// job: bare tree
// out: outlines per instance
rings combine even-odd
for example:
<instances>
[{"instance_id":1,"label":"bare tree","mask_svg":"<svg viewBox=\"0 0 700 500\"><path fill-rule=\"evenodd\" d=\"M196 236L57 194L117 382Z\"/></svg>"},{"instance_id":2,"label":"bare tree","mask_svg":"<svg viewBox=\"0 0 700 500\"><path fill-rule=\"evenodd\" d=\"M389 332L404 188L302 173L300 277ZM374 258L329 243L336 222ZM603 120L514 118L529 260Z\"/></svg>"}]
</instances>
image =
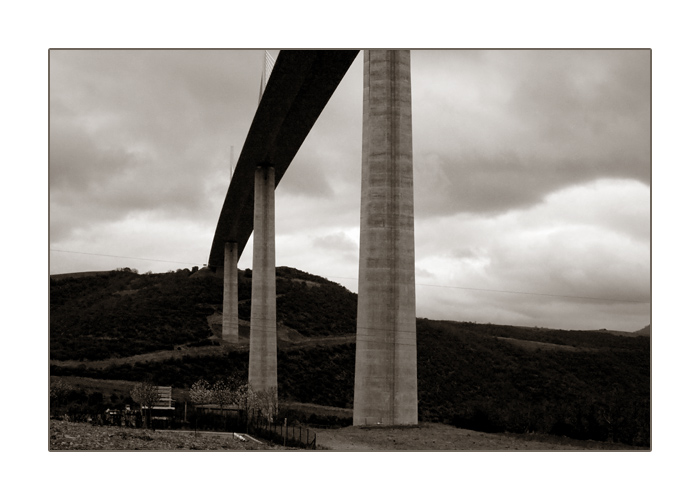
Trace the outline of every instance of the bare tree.
<instances>
[{"instance_id":1,"label":"bare tree","mask_svg":"<svg viewBox=\"0 0 700 500\"><path fill-rule=\"evenodd\" d=\"M277 387L275 386L264 390L258 391L251 390L247 386L247 392L245 396L248 410L251 414L257 417L261 417L271 422L272 422L278 413L278 408Z\"/></svg>"},{"instance_id":2,"label":"bare tree","mask_svg":"<svg viewBox=\"0 0 700 500\"><path fill-rule=\"evenodd\" d=\"M212 389L209 383L205 379L200 379L191 386L189 393L189 398L192 403L197 404L204 404L211 403L213 399Z\"/></svg>"},{"instance_id":3,"label":"bare tree","mask_svg":"<svg viewBox=\"0 0 700 500\"><path fill-rule=\"evenodd\" d=\"M55 408L65 403L66 398L69 392L74 388L60 379L50 381L50 405Z\"/></svg>"},{"instance_id":4,"label":"bare tree","mask_svg":"<svg viewBox=\"0 0 700 500\"><path fill-rule=\"evenodd\" d=\"M222 408L228 405L232 405L236 403L236 387L232 384L233 380L231 378L226 380L221 380L216 382L212 388L212 396L213 402Z\"/></svg>"},{"instance_id":5,"label":"bare tree","mask_svg":"<svg viewBox=\"0 0 700 500\"><path fill-rule=\"evenodd\" d=\"M148 423L151 424L151 413L152 407L156 405L159 401L158 387L149 382L141 382L133 387L130 392L130 395L133 400L140 405L141 414L143 415L143 409L145 406L148 410Z\"/></svg>"},{"instance_id":6,"label":"bare tree","mask_svg":"<svg viewBox=\"0 0 700 500\"><path fill-rule=\"evenodd\" d=\"M261 410L264 417L271 422L277 417L279 411L278 402L278 388L274 386L262 391L261 390L259 397L261 406Z\"/></svg>"}]
</instances>

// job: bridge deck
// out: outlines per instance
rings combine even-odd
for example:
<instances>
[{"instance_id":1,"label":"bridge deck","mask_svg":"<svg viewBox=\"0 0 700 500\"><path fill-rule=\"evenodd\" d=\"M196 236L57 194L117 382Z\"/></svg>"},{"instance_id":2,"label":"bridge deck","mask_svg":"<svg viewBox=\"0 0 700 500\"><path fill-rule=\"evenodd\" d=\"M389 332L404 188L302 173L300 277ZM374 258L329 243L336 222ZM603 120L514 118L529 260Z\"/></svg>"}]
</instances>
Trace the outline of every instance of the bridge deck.
<instances>
[{"instance_id":1,"label":"bridge deck","mask_svg":"<svg viewBox=\"0 0 700 500\"><path fill-rule=\"evenodd\" d=\"M292 51L282 50L279 55L253 120L230 183L217 226L210 253L208 264L213 270L224 265L224 249L226 241L236 241L238 245L238 255L241 255L253 230L254 184L255 168L259 165L271 165L275 167L275 187L277 186L322 111L357 55L358 50L321 51Z\"/></svg>"}]
</instances>

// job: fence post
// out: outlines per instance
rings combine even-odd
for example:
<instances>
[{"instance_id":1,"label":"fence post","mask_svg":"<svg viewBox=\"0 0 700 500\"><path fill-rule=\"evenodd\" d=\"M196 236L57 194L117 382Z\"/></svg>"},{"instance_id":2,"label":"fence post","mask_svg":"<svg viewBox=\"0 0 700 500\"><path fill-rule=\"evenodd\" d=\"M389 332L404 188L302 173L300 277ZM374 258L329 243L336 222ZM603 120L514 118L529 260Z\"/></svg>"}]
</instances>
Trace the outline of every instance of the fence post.
<instances>
[{"instance_id":1,"label":"fence post","mask_svg":"<svg viewBox=\"0 0 700 500\"><path fill-rule=\"evenodd\" d=\"M287 418L285 418L284 421L285 432L284 439L284 446L286 447L287 436L288 432Z\"/></svg>"}]
</instances>

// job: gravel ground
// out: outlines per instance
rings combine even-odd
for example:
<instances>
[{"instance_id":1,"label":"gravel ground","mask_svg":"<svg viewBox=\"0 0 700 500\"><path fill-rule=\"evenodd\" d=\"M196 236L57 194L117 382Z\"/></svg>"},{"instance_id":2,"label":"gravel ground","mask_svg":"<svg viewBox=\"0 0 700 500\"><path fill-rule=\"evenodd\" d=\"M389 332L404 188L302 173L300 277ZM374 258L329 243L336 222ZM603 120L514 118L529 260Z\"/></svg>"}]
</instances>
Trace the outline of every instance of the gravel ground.
<instances>
[{"instance_id":1,"label":"gravel ground","mask_svg":"<svg viewBox=\"0 0 700 500\"><path fill-rule=\"evenodd\" d=\"M617 444L592 441L579 441L562 437L512 434L490 434L439 424L430 423L410 428L393 427L377 428L348 427L337 429L313 429L317 434L318 450L345 451L548 451L621 450L630 451L647 449ZM106 426L93 426L89 424L50 420L50 450L160 450L165 451L220 450L238 451L249 450L294 450L276 445L248 440L244 442L226 433L199 433L196 438L192 432L170 431L158 431Z\"/></svg>"},{"instance_id":2,"label":"gravel ground","mask_svg":"<svg viewBox=\"0 0 700 500\"><path fill-rule=\"evenodd\" d=\"M199 433L196 438L193 433L173 431L157 431L107 426L95 426L85 423L78 423L55 420L50 420L50 437L49 450L158 450L169 451L210 450L266 450L283 448L275 445L259 444L251 440L244 442L230 435L220 434L205 434Z\"/></svg>"},{"instance_id":3,"label":"gravel ground","mask_svg":"<svg viewBox=\"0 0 700 500\"><path fill-rule=\"evenodd\" d=\"M379 428L347 427L340 429L314 429L317 434L317 443L320 449L340 451L451 451L545 451L549 450L568 451L595 450L642 450L631 446L591 441L579 441L562 437L509 434L492 434L457 428L443 424L425 423L418 427L406 428L395 427Z\"/></svg>"}]
</instances>

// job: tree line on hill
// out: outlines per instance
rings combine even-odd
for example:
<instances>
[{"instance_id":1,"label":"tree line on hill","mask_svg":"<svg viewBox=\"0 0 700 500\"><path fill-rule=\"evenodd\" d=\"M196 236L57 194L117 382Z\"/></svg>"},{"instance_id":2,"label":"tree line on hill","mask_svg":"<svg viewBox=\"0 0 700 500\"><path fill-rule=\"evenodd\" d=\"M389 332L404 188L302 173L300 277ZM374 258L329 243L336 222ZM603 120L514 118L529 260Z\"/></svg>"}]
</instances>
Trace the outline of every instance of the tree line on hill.
<instances>
[{"instance_id":1,"label":"tree line on hill","mask_svg":"<svg viewBox=\"0 0 700 500\"><path fill-rule=\"evenodd\" d=\"M648 339L640 337L632 347L627 341L616 347L602 347L595 351L527 351L495 337L471 332L465 327L450 325L451 332L438 322L420 320L418 324L418 392L420 421L442 422L485 432L533 432L562 435L580 439L610 440L640 446L649 446L650 403L649 390ZM348 343L339 345L284 349L278 352L279 397L283 400L346 408L353 408L355 345ZM103 370L52 366L52 375L78 375L94 378L138 380L151 375L158 384L186 388L200 379L215 380L231 376L246 377L248 360L246 351L233 351L224 356L188 357L157 362L116 365Z\"/></svg>"},{"instance_id":2,"label":"tree line on hill","mask_svg":"<svg viewBox=\"0 0 700 500\"><path fill-rule=\"evenodd\" d=\"M640 446L650 446L650 337L621 337L603 332L580 332L418 319L417 324L419 421L443 422L484 432L533 432L563 435L579 439L609 440ZM188 275L175 273L152 282L147 276L117 274L102 282L98 277L81 279L79 284L63 279L71 288L56 294L57 321L66 321L66 337L56 344L69 359L84 359L83 343L89 346L92 336L69 334L68 311L79 325L96 324L94 314L100 310L110 315L99 330L115 336L121 331L128 346L123 353L163 345L173 348L173 341L198 342L207 336L206 317L220 301L221 281L214 278L190 279ZM339 345L293 346L278 350L279 399L352 409L354 387L355 345L351 342ZM354 331L356 295L331 282L296 270L278 269L278 290L284 324L310 336L342 335ZM223 352L217 356L191 356L148 363L113 364L104 369L51 365L51 375L137 381L151 377L156 384L187 388L202 378L214 382L232 376L247 379L248 353L244 351ZM128 337L125 325L139 322L141 307L158 309L153 313L165 322L150 329L140 325L142 334ZM179 316L176 305L181 303L189 322L196 318L200 325L176 334L168 331L176 326L166 312ZM502 338L547 343L549 349L525 348ZM239 298L245 302L251 278L241 272ZM135 316L122 322L118 316L127 312L125 297L130 297ZM54 355L54 285L52 281L52 359L62 359ZM155 339L147 346L137 344L144 331ZM70 354L69 338L77 344L76 354ZM135 289L138 293L116 293Z\"/></svg>"},{"instance_id":3,"label":"tree line on hill","mask_svg":"<svg viewBox=\"0 0 700 500\"><path fill-rule=\"evenodd\" d=\"M118 271L80 278L52 279L50 283L50 357L55 360L99 360L124 357L175 348L180 345L193 346L212 335L206 317L222 310L223 296L223 280L211 275L195 277L191 271L185 269L170 273L137 275L132 271ZM290 268L280 267L277 271L277 320L307 336L326 336L352 333L355 327L356 295L341 286L319 277ZM244 320L250 320L251 270L239 271L239 317Z\"/></svg>"}]
</instances>

